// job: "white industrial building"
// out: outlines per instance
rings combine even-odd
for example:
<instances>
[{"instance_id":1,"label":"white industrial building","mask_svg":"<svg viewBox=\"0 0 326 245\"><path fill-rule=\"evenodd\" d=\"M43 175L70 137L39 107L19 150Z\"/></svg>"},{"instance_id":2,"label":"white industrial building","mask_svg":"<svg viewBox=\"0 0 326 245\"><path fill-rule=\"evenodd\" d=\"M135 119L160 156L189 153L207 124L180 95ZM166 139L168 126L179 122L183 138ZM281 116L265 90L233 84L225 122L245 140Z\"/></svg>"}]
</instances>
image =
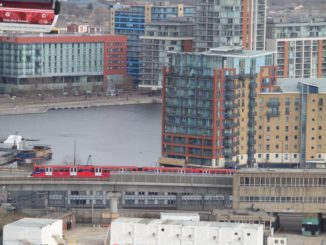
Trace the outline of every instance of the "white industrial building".
<instances>
[{"instance_id":1,"label":"white industrial building","mask_svg":"<svg viewBox=\"0 0 326 245\"><path fill-rule=\"evenodd\" d=\"M287 238L285 237L279 237L269 236L267 239L267 245L287 245Z\"/></svg>"},{"instance_id":2,"label":"white industrial building","mask_svg":"<svg viewBox=\"0 0 326 245\"><path fill-rule=\"evenodd\" d=\"M132 218L119 218L112 222L111 229L110 245L123 245L127 244L138 245L204 245L263 245L263 225L253 224L240 224L232 223L210 222L176 220L149 219Z\"/></svg>"},{"instance_id":3,"label":"white industrial building","mask_svg":"<svg viewBox=\"0 0 326 245\"><path fill-rule=\"evenodd\" d=\"M24 218L15 222L5 225L3 229L3 245L20 245L24 244L43 245L56 245L65 244L62 238L62 220L50 219Z\"/></svg>"}]
</instances>

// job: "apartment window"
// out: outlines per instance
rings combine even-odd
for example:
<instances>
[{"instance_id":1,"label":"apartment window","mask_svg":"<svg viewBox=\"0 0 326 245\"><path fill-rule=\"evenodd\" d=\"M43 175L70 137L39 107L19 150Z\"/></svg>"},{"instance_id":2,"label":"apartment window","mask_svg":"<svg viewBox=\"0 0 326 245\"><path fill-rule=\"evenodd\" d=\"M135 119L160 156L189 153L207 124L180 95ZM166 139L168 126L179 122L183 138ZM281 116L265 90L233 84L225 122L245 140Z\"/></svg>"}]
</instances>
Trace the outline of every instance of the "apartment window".
<instances>
[{"instance_id":1,"label":"apartment window","mask_svg":"<svg viewBox=\"0 0 326 245\"><path fill-rule=\"evenodd\" d=\"M266 141L270 141L270 136L268 134L266 137Z\"/></svg>"},{"instance_id":2,"label":"apartment window","mask_svg":"<svg viewBox=\"0 0 326 245\"><path fill-rule=\"evenodd\" d=\"M285 131L288 132L289 128L288 126L285 126Z\"/></svg>"},{"instance_id":3,"label":"apartment window","mask_svg":"<svg viewBox=\"0 0 326 245\"><path fill-rule=\"evenodd\" d=\"M320 154L318 154L318 158L321 159L322 157L322 155Z\"/></svg>"},{"instance_id":4,"label":"apartment window","mask_svg":"<svg viewBox=\"0 0 326 245\"><path fill-rule=\"evenodd\" d=\"M276 130L279 130L279 126L276 126Z\"/></svg>"},{"instance_id":5,"label":"apartment window","mask_svg":"<svg viewBox=\"0 0 326 245\"><path fill-rule=\"evenodd\" d=\"M288 136L285 136L285 140L288 141Z\"/></svg>"},{"instance_id":6,"label":"apartment window","mask_svg":"<svg viewBox=\"0 0 326 245\"><path fill-rule=\"evenodd\" d=\"M276 135L276 139L279 139L279 135Z\"/></svg>"},{"instance_id":7,"label":"apartment window","mask_svg":"<svg viewBox=\"0 0 326 245\"><path fill-rule=\"evenodd\" d=\"M322 138L322 136L318 136L319 140L323 139Z\"/></svg>"},{"instance_id":8,"label":"apartment window","mask_svg":"<svg viewBox=\"0 0 326 245\"><path fill-rule=\"evenodd\" d=\"M322 128L323 127L319 126L319 130L322 130Z\"/></svg>"},{"instance_id":9,"label":"apartment window","mask_svg":"<svg viewBox=\"0 0 326 245\"><path fill-rule=\"evenodd\" d=\"M296 135L295 134L294 139L298 139L298 136Z\"/></svg>"},{"instance_id":10,"label":"apartment window","mask_svg":"<svg viewBox=\"0 0 326 245\"><path fill-rule=\"evenodd\" d=\"M270 149L270 145L268 143L266 146L266 150L269 151Z\"/></svg>"},{"instance_id":11,"label":"apartment window","mask_svg":"<svg viewBox=\"0 0 326 245\"><path fill-rule=\"evenodd\" d=\"M298 126L293 127L296 129L294 130L298 130Z\"/></svg>"},{"instance_id":12,"label":"apartment window","mask_svg":"<svg viewBox=\"0 0 326 245\"><path fill-rule=\"evenodd\" d=\"M279 154L275 154L275 158L279 158Z\"/></svg>"},{"instance_id":13,"label":"apartment window","mask_svg":"<svg viewBox=\"0 0 326 245\"><path fill-rule=\"evenodd\" d=\"M314 140L316 138L312 137L311 136L311 140Z\"/></svg>"},{"instance_id":14,"label":"apartment window","mask_svg":"<svg viewBox=\"0 0 326 245\"><path fill-rule=\"evenodd\" d=\"M279 147L278 143L277 145L276 143L275 148L278 149Z\"/></svg>"},{"instance_id":15,"label":"apartment window","mask_svg":"<svg viewBox=\"0 0 326 245\"><path fill-rule=\"evenodd\" d=\"M319 106L323 106L323 100L324 99L320 98L318 104Z\"/></svg>"},{"instance_id":16,"label":"apartment window","mask_svg":"<svg viewBox=\"0 0 326 245\"><path fill-rule=\"evenodd\" d=\"M297 158L297 154L294 154L294 158Z\"/></svg>"},{"instance_id":17,"label":"apartment window","mask_svg":"<svg viewBox=\"0 0 326 245\"><path fill-rule=\"evenodd\" d=\"M258 139L262 139L262 136L260 135L259 134Z\"/></svg>"},{"instance_id":18,"label":"apartment window","mask_svg":"<svg viewBox=\"0 0 326 245\"><path fill-rule=\"evenodd\" d=\"M262 130L262 126L257 127L260 129L258 130Z\"/></svg>"},{"instance_id":19,"label":"apartment window","mask_svg":"<svg viewBox=\"0 0 326 245\"><path fill-rule=\"evenodd\" d=\"M267 132L270 132L270 126L267 126Z\"/></svg>"},{"instance_id":20,"label":"apartment window","mask_svg":"<svg viewBox=\"0 0 326 245\"><path fill-rule=\"evenodd\" d=\"M258 158L261 158L261 154L258 154Z\"/></svg>"},{"instance_id":21,"label":"apartment window","mask_svg":"<svg viewBox=\"0 0 326 245\"><path fill-rule=\"evenodd\" d=\"M266 159L269 160L269 154L266 154Z\"/></svg>"}]
</instances>

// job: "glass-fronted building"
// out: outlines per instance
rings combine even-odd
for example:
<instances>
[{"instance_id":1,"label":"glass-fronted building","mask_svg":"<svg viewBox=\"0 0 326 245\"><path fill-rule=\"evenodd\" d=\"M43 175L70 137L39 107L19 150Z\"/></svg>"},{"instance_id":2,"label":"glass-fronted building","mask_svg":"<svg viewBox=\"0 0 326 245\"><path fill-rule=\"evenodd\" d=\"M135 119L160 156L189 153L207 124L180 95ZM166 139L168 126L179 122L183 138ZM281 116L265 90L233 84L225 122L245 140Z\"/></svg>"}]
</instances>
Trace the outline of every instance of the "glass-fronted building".
<instances>
[{"instance_id":1,"label":"glass-fronted building","mask_svg":"<svg viewBox=\"0 0 326 245\"><path fill-rule=\"evenodd\" d=\"M102 91L108 88L110 84L124 79L126 75L126 36L102 35L19 35L17 36L4 36L0 37L0 64L1 88L6 92L13 89L34 89L38 90L47 89L81 89L91 91L96 88L97 91Z\"/></svg>"},{"instance_id":2,"label":"glass-fronted building","mask_svg":"<svg viewBox=\"0 0 326 245\"><path fill-rule=\"evenodd\" d=\"M196 25L196 51L199 52L208 51L209 49L221 46L236 46L251 50L265 50L266 20L266 14L267 0L196 0L196 14L197 18Z\"/></svg>"},{"instance_id":3,"label":"glass-fronted building","mask_svg":"<svg viewBox=\"0 0 326 245\"><path fill-rule=\"evenodd\" d=\"M141 60L142 44L139 36L144 36L145 32L145 24L154 21L163 21L170 17L185 16L193 16L195 11L195 7L185 6L182 4L172 5L167 3L163 4L161 3L157 5L151 5L149 4L124 6L117 8L116 6L112 6L110 13L110 26L114 28L114 33L128 36L127 37L127 72L129 76L131 76L134 82L134 86L137 87L141 80Z\"/></svg>"},{"instance_id":4,"label":"glass-fronted building","mask_svg":"<svg viewBox=\"0 0 326 245\"><path fill-rule=\"evenodd\" d=\"M282 78L326 78L326 19L306 20L289 19L283 18L285 19L278 19L268 20L267 27L267 34L266 45L268 50L275 51L277 52L278 77Z\"/></svg>"},{"instance_id":5,"label":"glass-fronted building","mask_svg":"<svg viewBox=\"0 0 326 245\"><path fill-rule=\"evenodd\" d=\"M168 65L169 62L168 51L183 52L192 52L193 48L193 33L194 21L189 17L172 17L164 21L156 22L152 22L145 25L145 35L140 37L142 42L141 65L141 82L138 87L154 90L162 90L162 67Z\"/></svg>"},{"instance_id":6,"label":"glass-fronted building","mask_svg":"<svg viewBox=\"0 0 326 245\"><path fill-rule=\"evenodd\" d=\"M274 65L274 53L261 51L245 51L240 48L221 47L202 53L171 53L171 63L163 73L163 80L162 153L161 164L170 163L175 159L178 163L182 162L186 165L212 167L234 167L238 165L253 164L255 151L255 133L256 99L258 91L271 91L276 82L276 69Z\"/></svg>"}]
</instances>

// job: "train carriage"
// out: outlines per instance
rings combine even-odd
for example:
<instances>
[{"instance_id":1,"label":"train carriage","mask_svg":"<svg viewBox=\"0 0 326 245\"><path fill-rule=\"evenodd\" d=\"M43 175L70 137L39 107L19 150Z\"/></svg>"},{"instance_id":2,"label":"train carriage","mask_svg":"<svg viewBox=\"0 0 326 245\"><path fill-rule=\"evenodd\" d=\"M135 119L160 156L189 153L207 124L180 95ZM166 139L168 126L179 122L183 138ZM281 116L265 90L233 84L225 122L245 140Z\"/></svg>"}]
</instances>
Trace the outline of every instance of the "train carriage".
<instances>
[{"instance_id":1,"label":"train carriage","mask_svg":"<svg viewBox=\"0 0 326 245\"><path fill-rule=\"evenodd\" d=\"M109 178L110 176L110 172L109 168L101 166L84 166L80 165L74 166L53 166L35 165L33 170L32 177L39 178Z\"/></svg>"}]
</instances>

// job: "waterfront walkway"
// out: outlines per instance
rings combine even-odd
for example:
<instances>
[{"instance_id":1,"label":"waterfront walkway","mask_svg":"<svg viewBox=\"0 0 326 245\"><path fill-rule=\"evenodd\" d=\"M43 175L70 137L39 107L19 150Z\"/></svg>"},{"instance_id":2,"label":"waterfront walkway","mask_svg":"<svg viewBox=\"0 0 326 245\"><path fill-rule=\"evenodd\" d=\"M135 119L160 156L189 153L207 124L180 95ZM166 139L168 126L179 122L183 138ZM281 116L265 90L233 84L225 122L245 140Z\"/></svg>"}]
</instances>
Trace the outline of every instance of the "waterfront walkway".
<instances>
[{"instance_id":1,"label":"waterfront walkway","mask_svg":"<svg viewBox=\"0 0 326 245\"><path fill-rule=\"evenodd\" d=\"M135 94L131 95L120 95L115 97L101 96L94 96L90 97L80 96L60 97L42 98L11 98L7 97L5 98L0 98L0 115L30 114L31 113L43 113L49 110L64 109L70 109L85 108L105 106L118 105L145 104L158 103L162 103L162 100L160 96L152 96L144 95Z\"/></svg>"}]
</instances>

